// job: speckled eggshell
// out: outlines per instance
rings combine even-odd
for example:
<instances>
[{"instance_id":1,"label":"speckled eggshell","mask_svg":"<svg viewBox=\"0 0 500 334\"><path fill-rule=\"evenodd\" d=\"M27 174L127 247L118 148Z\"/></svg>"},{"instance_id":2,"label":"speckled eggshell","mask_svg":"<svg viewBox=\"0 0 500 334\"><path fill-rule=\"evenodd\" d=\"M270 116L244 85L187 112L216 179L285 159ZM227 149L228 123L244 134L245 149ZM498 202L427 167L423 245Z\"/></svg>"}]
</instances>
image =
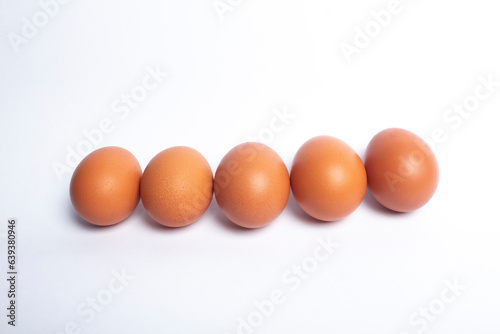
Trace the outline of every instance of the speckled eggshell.
<instances>
[{"instance_id":1,"label":"speckled eggshell","mask_svg":"<svg viewBox=\"0 0 500 334\"><path fill-rule=\"evenodd\" d=\"M145 210L156 222L169 227L180 227L188 225L199 219L209 207L213 196L213 174L209 164L202 154L190 147L179 146L169 148L157 154L149 163L145 169L141 182L141 197Z\"/></svg>"},{"instance_id":2,"label":"speckled eggshell","mask_svg":"<svg viewBox=\"0 0 500 334\"><path fill-rule=\"evenodd\" d=\"M267 225L277 218L285 208L290 194L290 183L288 171L283 161L277 153L269 147L261 143L249 142L237 146L232 149L224 156L217 169L214 181L214 191L217 202L221 210L228 219L239 226L247 228L259 228Z\"/></svg>"},{"instance_id":3,"label":"speckled eggshell","mask_svg":"<svg viewBox=\"0 0 500 334\"><path fill-rule=\"evenodd\" d=\"M119 147L105 147L96 150L83 159L75 170L70 183L70 195L73 206L80 217L94 225L103 226L113 225L125 219L133 212L139 201L139 190L141 174L141 168L136 158L128 151Z\"/></svg>"},{"instance_id":4,"label":"speckled eggshell","mask_svg":"<svg viewBox=\"0 0 500 334\"><path fill-rule=\"evenodd\" d=\"M337 221L352 213L361 203L366 192L367 182L365 169L361 159L351 147L339 139L329 136L319 136L311 139L302 145L294 157L291 170L291 185L294 196L299 206L308 214L314 218L324 221Z\"/></svg>"},{"instance_id":5,"label":"speckled eggshell","mask_svg":"<svg viewBox=\"0 0 500 334\"><path fill-rule=\"evenodd\" d=\"M368 177L368 187L374 198L382 205L394 211L401 212L413 211L423 206L431 199L437 188L439 176L439 170L436 157L428 145L417 135L407 130L396 128L390 128L377 133L370 142L365 153L365 165Z\"/></svg>"}]
</instances>

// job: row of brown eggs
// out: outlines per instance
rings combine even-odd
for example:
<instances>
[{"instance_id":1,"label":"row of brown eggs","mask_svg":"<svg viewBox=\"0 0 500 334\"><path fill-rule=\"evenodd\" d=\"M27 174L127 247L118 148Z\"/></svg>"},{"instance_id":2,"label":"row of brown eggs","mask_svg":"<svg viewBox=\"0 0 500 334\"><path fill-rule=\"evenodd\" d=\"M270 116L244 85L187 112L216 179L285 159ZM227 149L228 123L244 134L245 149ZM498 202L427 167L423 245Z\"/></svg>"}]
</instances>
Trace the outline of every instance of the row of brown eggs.
<instances>
[{"instance_id":1,"label":"row of brown eggs","mask_svg":"<svg viewBox=\"0 0 500 334\"><path fill-rule=\"evenodd\" d=\"M368 187L376 200L391 211L406 212L416 210L428 202L437 188L439 171L436 158L426 143L416 135L406 130L394 128L379 132L370 142L365 153L365 164L349 145L334 137L321 136L310 139L300 147L293 160L290 175L284 162L276 152L264 144L250 142L238 145L228 152L219 164L214 177L208 162L199 152L191 148L182 146L168 148L156 155L142 172L138 161L129 151L118 147L104 147L89 154L77 167L71 180L70 189L71 200L76 211L83 219L95 225L106 226L118 223L128 217L134 210L141 198L146 212L160 224L171 227L187 226L199 219L209 207L214 193L220 209L229 220L242 227L255 228L267 225L279 216L287 204L291 188L298 205L309 215L321 221L333 221L341 219L353 212L361 203Z\"/></svg>"}]
</instances>

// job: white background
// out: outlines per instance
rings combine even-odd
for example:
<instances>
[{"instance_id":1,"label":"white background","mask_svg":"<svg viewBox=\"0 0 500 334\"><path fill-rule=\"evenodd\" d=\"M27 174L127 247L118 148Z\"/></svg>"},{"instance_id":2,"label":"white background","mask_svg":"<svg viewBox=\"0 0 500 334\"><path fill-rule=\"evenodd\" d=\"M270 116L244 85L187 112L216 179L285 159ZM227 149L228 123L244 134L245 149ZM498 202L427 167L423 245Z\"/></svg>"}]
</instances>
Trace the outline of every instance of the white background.
<instances>
[{"instance_id":1,"label":"white background","mask_svg":"<svg viewBox=\"0 0 500 334\"><path fill-rule=\"evenodd\" d=\"M341 42L353 43L356 29L373 20L369 12L386 8L389 1L299 1L291 0L269 1L241 0L220 18L212 0L158 1L70 1L15 50L8 36L21 35L25 17L31 21L42 10L37 1L0 1L0 233L0 277L5 277L7 219L18 218L18 292L17 327L6 326L7 281L0 279L1 333L62 333L75 322L80 333L238 333L238 318L247 319L256 309L253 303L268 298L275 288L284 292L286 298L260 326L240 333L418 333L491 334L500 332L500 287L498 197L499 176L498 163L500 87L460 124L444 122L445 111L474 93L481 75L500 81L499 7L494 0L457 1L401 0L402 11L348 63L340 48ZM325 134L335 136L350 144L361 156L373 135L388 127L404 127L427 139L436 128L442 128L447 138L435 148L441 171L439 187L433 199L421 210L408 214L392 214L378 205L369 194L355 213L336 223L318 223L301 212L292 196L284 213L269 226L258 230L243 230L226 221L214 201L204 216L191 226L179 229L163 228L148 218L141 204L127 220L110 228L96 228L80 220L72 209L68 193L70 171L58 176L53 165L65 165L69 149L75 149L86 139L82 132L97 128L102 119L111 118L114 128L93 148L115 145L128 149L138 158L143 169L155 154L173 145L188 145L200 151L215 169L227 150L267 130L277 108L294 114L287 125L264 141L281 155L288 167L300 145L313 136ZM157 67L170 75L122 120L112 109L112 103L141 83L149 68ZM283 280L293 265L309 261L320 238L334 240L340 246L295 289ZM447 280L467 287L425 329L409 322L410 316L438 300ZM89 298L104 297L114 269L135 277L90 321L76 309Z\"/></svg>"}]
</instances>

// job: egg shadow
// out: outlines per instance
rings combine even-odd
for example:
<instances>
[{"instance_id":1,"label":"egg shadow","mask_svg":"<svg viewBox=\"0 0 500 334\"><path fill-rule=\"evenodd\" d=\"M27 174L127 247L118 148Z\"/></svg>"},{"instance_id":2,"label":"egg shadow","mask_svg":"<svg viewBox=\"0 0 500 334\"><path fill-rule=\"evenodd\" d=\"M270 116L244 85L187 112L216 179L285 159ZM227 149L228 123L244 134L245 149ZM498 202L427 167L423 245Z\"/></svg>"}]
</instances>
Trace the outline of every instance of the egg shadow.
<instances>
[{"instance_id":1,"label":"egg shadow","mask_svg":"<svg viewBox=\"0 0 500 334\"><path fill-rule=\"evenodd\" d=\"M368 188L365 194L364 200L364 202L370 209L382 215L390 217L399 216L406 214L408 213L406 213L394 211L387 208L380 204L373 196L369 190Z\"/></svg>"}]
</instances>

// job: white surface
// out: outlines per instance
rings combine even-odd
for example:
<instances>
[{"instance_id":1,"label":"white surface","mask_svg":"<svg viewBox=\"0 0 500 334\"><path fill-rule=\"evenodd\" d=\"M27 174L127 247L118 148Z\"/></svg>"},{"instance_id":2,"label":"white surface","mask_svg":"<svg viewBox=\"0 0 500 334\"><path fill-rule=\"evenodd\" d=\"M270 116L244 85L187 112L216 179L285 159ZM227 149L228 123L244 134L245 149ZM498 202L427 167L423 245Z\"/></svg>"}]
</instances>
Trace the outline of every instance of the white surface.
<instances>
[{"instance_id":1,"label":"white surface","mask_svg":"<svg viewBox=\"0 0 500 334\"><path fill-rule=\"evenodd\" d=\"M40 10L39 3L32 1L0 2L0 127L0 218L2 238L0 249L1 278L6 272L5 235L8 217L18 217L18 316L16 328L6 325L7 281L0 279L1 333L61 333L75 321L81 333L237 333L238 320L255 311L254 301L269 298L273 290L283 291L285 299L254 333L473 333L491 334L500 332L500 288L498 198L498 163L500 87L454 130L442 118L446 110L475 92L480 76L500 79L499 8L495 1L402 1L404 10L348 64L339 47L342 41L352 43L356 27L371 21L370 11L386 8L389 1L242 1L221 20L213 8L213 1L70 1L16 53L7 36L12 32L20 35L24 17L30 18ZM95 147L118 145L134 153L144 168L155 154L171 145L190 145L205 155L214 170L227 150L268 128L275 108L286 108L295 116L268 144L280 154L289 167L297 148L313 135L330 134L348 142L361 156L371 137L380 130L397 125L427 138L436 127L442 127L449 138L436 149L442 177L435 197L422 210L409 214L392 214L381 208L368 196L355 213L337 223L318 223L303 214L292 197L282 215L266 228L248 231L233 227L221 214L214 200L203 218L185 229L165 229L148 219L140 203L129 219L111 228L94 228L76 218L68 194L70 172L58 178L53 169L54 162L65 163L68 147L75 149L85 138L81 131L97 128L101 119L110 118L115 126ZM156 65L170 75L122 120L110 107L123 94L129 94ZM410 315L435 302L448 281L456 280L467 288L425 330L409 322ZM340 245L295 291L294 284L283 280L292 266L309 260L318 244L317 239L329 237ZM135 278L87 323L90 314L76 311L87 299L101 295L113 278L113 270L123 270Z\"/></svg>"}]
</instances>

